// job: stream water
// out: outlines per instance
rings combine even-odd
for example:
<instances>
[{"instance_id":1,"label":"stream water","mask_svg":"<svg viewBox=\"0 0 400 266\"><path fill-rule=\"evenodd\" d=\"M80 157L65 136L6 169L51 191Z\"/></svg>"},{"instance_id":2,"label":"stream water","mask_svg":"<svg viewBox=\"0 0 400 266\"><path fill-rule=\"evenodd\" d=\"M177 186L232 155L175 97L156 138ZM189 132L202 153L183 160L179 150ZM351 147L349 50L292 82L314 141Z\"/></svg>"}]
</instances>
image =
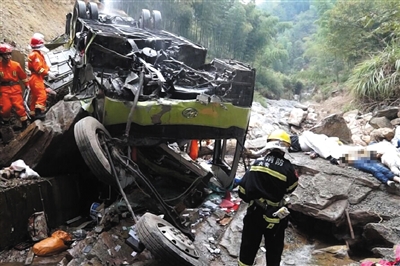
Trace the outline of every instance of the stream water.
<instances>
[{"instance_id":1,"label":"stream water","mask_svg":"<svg viewBox=\"0 0 400 266\"><path fill-rule=\"evenodd\" d=\"M331 244L322 240L312 240L308 239L291 226L286 231L286 239L284 253L283 251L281 266L329 266L357 266L360 264L357 260L350 258L347 254L347 248L344 242L343 244L337 243Z\"/></svg>"}]
</instances>

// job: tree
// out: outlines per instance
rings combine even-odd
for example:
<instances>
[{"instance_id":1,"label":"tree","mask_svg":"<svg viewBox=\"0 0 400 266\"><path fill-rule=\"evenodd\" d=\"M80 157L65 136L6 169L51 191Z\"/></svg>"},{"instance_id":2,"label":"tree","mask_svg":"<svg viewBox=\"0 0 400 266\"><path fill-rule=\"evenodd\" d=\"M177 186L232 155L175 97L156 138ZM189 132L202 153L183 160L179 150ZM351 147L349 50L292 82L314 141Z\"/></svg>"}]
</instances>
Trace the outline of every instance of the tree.
<instances>
[{"instance_id":1,"label":"tree","mask_svg":"<svg viewBox=\"0 0 400 266\"><path fill-rule=\"evenodd\" d=\"M326 34L327 49L334 54L342 58L347 62L358 62L366 58L372 53L383 50L393 39L397 38L399 31L397 27L400 16L400 10L399 5L394 1L388 0L374 1L376 0L354 1L349 1L339 0L334 8L326 12L327 20L327 36Z\"/></svg>"}]
</instances>

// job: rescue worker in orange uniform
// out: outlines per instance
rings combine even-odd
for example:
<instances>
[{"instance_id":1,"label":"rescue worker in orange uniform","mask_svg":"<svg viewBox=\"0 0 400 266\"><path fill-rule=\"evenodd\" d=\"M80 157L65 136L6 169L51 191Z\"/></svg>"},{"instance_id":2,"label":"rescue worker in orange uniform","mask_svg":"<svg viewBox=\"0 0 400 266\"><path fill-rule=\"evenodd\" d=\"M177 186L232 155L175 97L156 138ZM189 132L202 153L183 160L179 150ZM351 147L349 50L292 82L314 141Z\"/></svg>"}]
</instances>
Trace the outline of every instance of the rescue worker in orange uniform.
<instances>
[{"instance_id":1,"label":"rescue worker in orange uniform","mask_svg":"<svg viewBox=\"0 0 400 266\"><path fill-rule=\"evenodd\" d=\"M28 83L28 78L26 74L23 70L19 63L11 60L11 55L13 48L11 45L4 43L0 45L0 91L1 95L0 100L0 108L1 106L0 115L4 124L10 124L11 112L13 106L16 112L20 119L23 130L27 127L27 116L22 95L22 89L19 83L20 79L25 85L29 90Z\"/></svg>"},{"instance_id":2,"label":"rescue worker in orange uniform","mask_svg":"<svg viewBox=\"0 0 400 266\"><path fill-rule=\"evenodd\" d=\"M262 238L264 236L267 266L279 266L284 246L284 242L285 230L288 224L288 219L289 211L285 206L287 202L284 196L293 192L296 188L298 184L298 177L294 167L290 161L284 157L290 146L291 142L289 134L282 130L275 130L267 137L268 154L263 158L257 159L239 182L239 195L245 202L250 203L243 221L242 239L238 263L239 266L249 266L253 265L256 255L259 249Z\"/></svg>"},{"instance_id":3,"label":"rescue worker in orange uniform","mask_svg":"<svg viewBox=\"0 0 400 266\"><path fill-rule=\"evenodd\" d=\"M46 62L43 54L49 51L44 45L44 36L39 33L35 33L30 41L30 46L32 50L28 57L28 68L31 72L31 76L29 81L29 85L31 90L30 116L35 119L39 119L43 120L45 117L46 106L47 96L46 90L44 82L44 76L51 75L49 71L49 67Z\"/></svg>"}]
</instances>

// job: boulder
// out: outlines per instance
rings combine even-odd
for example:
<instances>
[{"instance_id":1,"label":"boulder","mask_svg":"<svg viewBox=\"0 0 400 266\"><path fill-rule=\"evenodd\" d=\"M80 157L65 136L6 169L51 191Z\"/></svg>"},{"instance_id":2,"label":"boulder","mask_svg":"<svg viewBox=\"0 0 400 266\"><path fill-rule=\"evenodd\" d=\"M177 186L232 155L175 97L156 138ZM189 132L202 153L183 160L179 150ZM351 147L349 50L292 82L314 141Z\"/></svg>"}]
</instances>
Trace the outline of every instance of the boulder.
<instances>
[{"instance_id":1,"label":"boulder","mask_svg":"<svg viewBox=\"0 0 400 266\"><path fill-rule=\"evenodd\" d=\"M394 261L395 259L394 251L393 248L382 248L378 247L376 248L372 248L372 250L371 250L373 254L379 257L389 261Z\"/></svg>"},{"instance_id":2,"label":"boulder","mask_svg":"<svg viewBox=\"0 0 400 266\"><path fill-rule=\"evenodd\" d=\"M348 221L345 213L347 208L349 215L349 219L354 230L355 238L350 246L351 249L361 246L372 249L377 247L386 248L400 242L400 237L396 236L400 229L398 225L400 221L398 217L398 199L400 192L398 188L390 188L382 184L370 174L366 173L345 165L331 165L328 161L321 158L311 159L302 153L291 153L288 157L295 165L299 173L299 185L291 196L290 210L315 219L332 223L337 228L346 228L344 233L336 235L337 239L348 240ZM357 241L358 245L354 245Z\"/></svg>"},{"instance_id":3,"label":"boulder","mask_svg":"<svg viewBox=\"0 0 400 266\"><path fill-rule=\"evenodd\" d=\"M390 107L380 110L377 111L377 112L372 115L377 118L380 117L384 117L388 119L388 120L392 120L393 119L398 118L399 107Z\"/></svg>"},{"instance_id":4,"label":"boulder","mask_svg":"<svg viewBox=\"0 0 400 266\"><path fill-rule=\"evenodd\" d=\"M372 117L370 121L369 120L370 125L374 127L375 129L382 128L388 128L392 127L392 124L391 124L389 119L385 117Z\"/></svg>"},{"instance_id":5,"label":"boulder","mask_svg":"<svg viewBox=\"0 0 400 266\"><path fill-rule=\"evenodd\" d=\"M390 122L392 126L395 126L400 125L400 118L396 118L390 121Z\"/></svg>"},{"instance_id":6,"label":"boulder","mask_svg":"<svg viewBox=\"0 0 400 266\"><path fill-rule=\"evenodd\" d=\"M337 137L343 142L347 144L352 142L352 137L351 139L352 134L345 120L341 114L334 114L325 118L317 125L311 128L310 131L311 131L317 134L324 134L330 137Z\"/></svg>"},{"instance_id":7,"label":"boulder","mask_svg":"<svg viewBox=\"0 0 400 266\"><path fill-rule=\"evenodd\" d=\"M290 113L288 120L288 124L291 125L297 126L299 127L306 117L307 116L307 112L299 108L293 108Z\"/></svg>"},{"instance_id":8,"label":"boulder","mask_svg":"<svg viewBox=\"0 0 400 266\"><path fill-rule=\"evenodd\" d=\"M377 128L379 129L374 129L370 134L370 141L381 142L379 141L386 140L390 141L393 139L394 135L394 130L391 128Z\"/></svg>"},{"instance_id":9,"label":"boulder","mask_svg":"<svg viewBox=\"0 0 400 266\"><path fill-rule=\"evenodd\" d=\"M391 248L394 245L400 242L400 237L398 236L396 231L389 227L381 223L370 223L365 226L363 236L372 244L376 246Z\"/></svg>"}]
</instances>

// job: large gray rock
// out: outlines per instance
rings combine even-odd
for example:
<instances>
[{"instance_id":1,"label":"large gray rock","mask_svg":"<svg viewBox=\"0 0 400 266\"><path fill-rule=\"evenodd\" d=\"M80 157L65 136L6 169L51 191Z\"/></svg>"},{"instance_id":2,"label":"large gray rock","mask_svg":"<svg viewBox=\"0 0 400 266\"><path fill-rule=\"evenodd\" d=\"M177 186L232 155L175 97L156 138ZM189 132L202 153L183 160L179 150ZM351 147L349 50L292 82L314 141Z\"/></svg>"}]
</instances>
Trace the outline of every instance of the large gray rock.
<instances>
[{"instance_id":1,"label":"large gray rock","mask_svg":"<svg viewBox=\"0 0 400 266\"><path fill-rule=\"evenodd\" d=\"M394 119L398 117L399 107L390 107L380 110L377 111L377 112L372 115L375 117L385 117L389 120L390 120Z\"/></svg>"},{"instance_id":2,"label":"large gray rock","mask_svg":"<svg viewBox=\"0 0 400 266\"><path fill-rule=\"evenodd\" d=\"M396 230L394 230L391 228L383 224L379 223L370 223L365 226L364 232L364 236L369 242L374 244L375 245L379 245L382 247L392 247L396 244L400 242L400 238L397 234Z\"/></svg>"},{"instance_id":3,"label":"large gray rock","mask_svg":"<svg viewBox=\"0 0 400 266\"><path fill-rule=\"evenodd\" d=\"M398 214L398 205L400 192L399 188L391 188L382 184L375 178L371 175L345 165L340 166L332 165L326 160L319 158L313 160L302 153L291 153L287 158L293 162L300 173L298 187L292 195L290 209L321 221L327 221L337 226L346 228L344 232L336 237L348 241L348 220L346 216L346 208L349 214L349 218L355 233L355 238L351 242L350 248L355 247L354 243L362 246L387 248L392 246L396 243L400 243L400 238L397 233L400 231L400 218Z\"/></svg>"},{"instance_id":4,"label":"large gray rock","mask_svg":"<svg viewBox=\"0 0 400 266\"><path fill-rule=\"evenodd\" d=\"M393 139L394 135L394 131L392 128L382 127L383 128L374 129L370 134L370 140L372 141L379 142L383 140L391 141Z\"/></svg>"},{"instance_id":5,"label":"large gray rock","mask_svg":"<svg viewBox=\"0 0 400 266\"><path fill-rule=\"evenodd\" d=\"M341 114L334 114L325 118L317 125L311 128L310 131L311 131L317 134L324 134L330 137L337 137L343 142L347 144L352 142L352 134L345 120Z\"/></svg>"},{"instance_id":6,"label":"large gray rock","mask_svg":"<svg viewBox=\"0 0 400 266\"><path fill-rule=\"evenodd\" d=\"M293 125L299 127L306 117L307 116L307 112L299 108L293 108L290 113L288 120L288 124L291 125Z\"/></svg>"},{"instance_id":7,"label":"large gray rock","mask_svg":"<svg viewBox=\"0 0 400 266\"><path fill-rule=\"evenodd\" d=\"M375 129L382 128L391 128L392 126L389 119L385 117L372 117L370 121L369 120L370 125L372 125Z\"/></svg>"}]
</instances>

